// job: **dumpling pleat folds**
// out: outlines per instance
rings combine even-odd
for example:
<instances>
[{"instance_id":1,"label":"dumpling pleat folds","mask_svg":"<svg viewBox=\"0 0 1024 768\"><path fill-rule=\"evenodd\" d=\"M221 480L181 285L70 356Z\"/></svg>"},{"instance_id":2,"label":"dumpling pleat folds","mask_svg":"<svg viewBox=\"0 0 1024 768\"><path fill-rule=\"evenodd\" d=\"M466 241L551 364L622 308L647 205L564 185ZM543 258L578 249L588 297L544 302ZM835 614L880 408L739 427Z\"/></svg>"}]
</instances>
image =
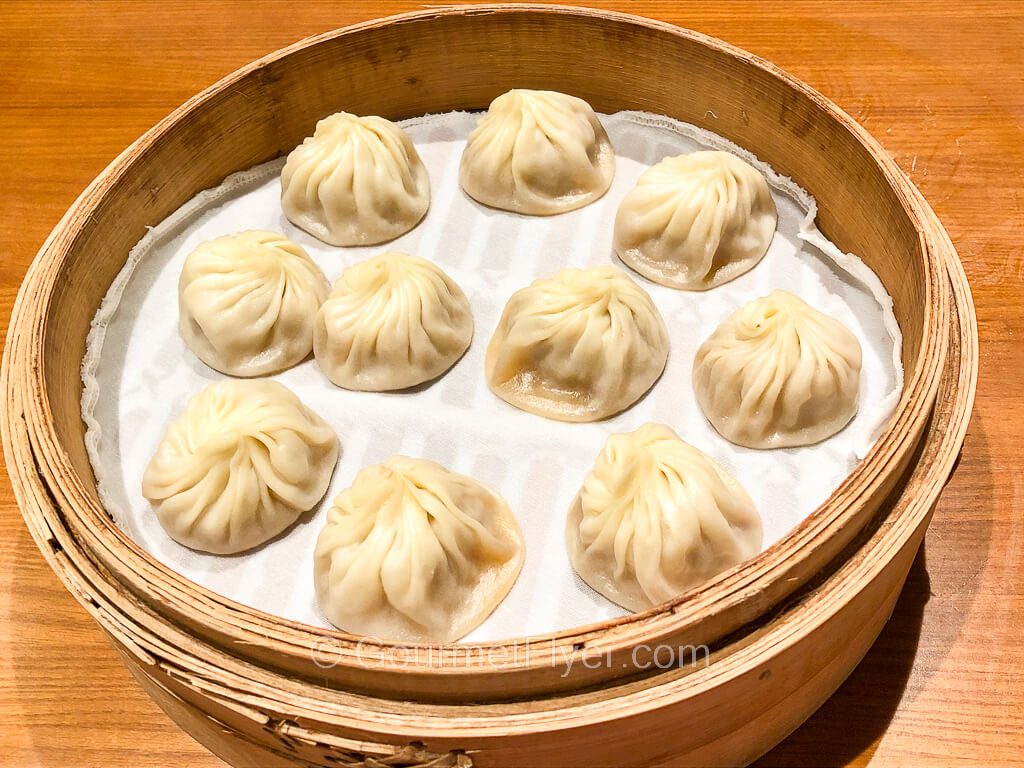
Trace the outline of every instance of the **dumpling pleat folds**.
<instances>
[{"instance_id":1,"label":"dumpling pleat folds","mask_svg":"<svg viewBox=\"0 0 1024 768\"><path fill-rule=\"evenodd\" d=\"M468 348L473 334L473 319L468 299L458 285L436 265L425 259L407 254L385 253L358 263L344 270L316 317L314 337L314 351L319 366L334 384L352 390L385 391L406 388L431 380L448 370Z\"/></svg>"},{"instance_id":2,"label":"dumpling pleat folds","mask_svg":"<svg viewBox=\"0 0 1024 768\"><path fill-rule=\"evenodd\" d=\"M487 349L485 364L488 385L501 398L523 410L552 419L577 422L596 421L632 406L654 383L664 370L668 353L668 331L650 296L621 270L612 266L564 270L549 278L540 279L515 293L509 300Z\"/></svg>"},{"instance_id":3,"label":"dumpling pleat folds","mask_svg":"<svg viewBox=\"0 0 1024 768\"><path fill-rule=\"evenodd\" d=\"M610 186L615 171L615 157L609 138L593 109L583 99L552 91L514 89L496 98L469 137L460 164L460 184L468 195L484 205L527 215L551 215L580 208L600 198Z\"/></svg>"},{"instance_id":4,"label":"dumpling pleat folds","mask_svg":"<svg viewBox=\"0 0 1024 768\"><path fill-rule=\"evenodd\" d=\"M233 554L253 548L280 534L325 495L339 452L339 442L333 430L284 386L270 379L216 382L191 399L180 417L171 424L143 476L142 493L150 501L164 530L176 541L194 549L217 554Z\"/></svg>"},{"instance_id":5,"label":"dumpling pleat folds","mask_svg":"<svg viewBox=\"0 0 1024 768\"><path fill-rule=\"evenodd\" d=\"M430 202L430 186L427 171L410 138L401 128L386 119L375 116L361 117L341 112L325 118L318 123L312 136L307 138L289 154L281 175L281 204L286 217L294 224L320 240L335 246L373 245L391 240L412 229L426 215Z\"/></svg>"},{"instance_id":6,"label":"dumpling pleat folds","mask_svg":"<svg viewBox=\"0 0 1024 768\"><path fill-rule=\"evenodd\" d=\"M404 642L446 643L458 640L480 624L508 594L522 567L524 551L521 531L505 500L486 485L426 460L395 456L383 463L362 469L334 502L315 549L314 577L319 605L330 622L341 629L377 639Z\"/></svg>"},{"instance_id":7,"label":"dumpling pleat folds","mask_svg":"<svg viewBox=\"0 0 1024 768\"><path fill-rule=\"evenodd\" d=\"M571 507L566 526L566 539L573 567L590 586L614 602L630 610L641 611L671 599L759 552L762 541L762 522L748 494L726 470L702 452L682 440L668 426L647 423L634 432L610 436Z\"/></svg>"},{"instance_id":8,"label":"dumpling pleat folds","mask_svg":"<svg viewBox=\"0 0 1024 768\"><path fill-rule=\"evenodd\" d=\"M785 291L774 291L770 295L751 301L725 319L697 351L693 369L693 382L699 406L718 433L732 442L750 448L791 447L816 443L838 432L855 416L858 406L862 350L857 337L839 321L811 307L799 297Z\"/></svg>"}]
</instances>

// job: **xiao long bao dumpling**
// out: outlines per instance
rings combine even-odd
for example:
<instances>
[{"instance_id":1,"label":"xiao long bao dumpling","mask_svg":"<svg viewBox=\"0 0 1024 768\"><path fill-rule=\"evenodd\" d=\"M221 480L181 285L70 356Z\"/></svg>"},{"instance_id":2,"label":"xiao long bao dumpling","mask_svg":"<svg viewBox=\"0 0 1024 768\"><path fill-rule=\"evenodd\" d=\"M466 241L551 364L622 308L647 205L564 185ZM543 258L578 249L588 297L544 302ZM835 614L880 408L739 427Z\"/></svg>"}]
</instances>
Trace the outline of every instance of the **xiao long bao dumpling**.
<instances>
[{"instance_id":1,"label":"xiao long bao dumpling","mask_svg":"<svg viewBox=\"0 0 1024 768\"><path fill-rule=\"evenodd\" d=\"M478 626L508 594L522 567L524 549L521 531L505 500L487 486L430 461L395 455L384 463L361 469L350 487L341 492L327 514L327 522L318 539L315 551L314 574L318 603L330 622L342 630L390 641L440 643L454 642Z\"/></svg>"},{"instance_id":2,"label":"xiao long bao dumpling","mask_svg":"<svg viewBox=\"0 0 1024 768\"><path fill-rule=\"evenodd\" d=\"M279 234L266 231L247 231L201 243L186 259L179 281L179 327L185 342L200 360L216 370L235 376L259 376L283 370L302 361L312 350L313 320L330 287L325 275L300 246Z\"/></svg>"},{"instance_id":3,"label":"xiao long bao dumpling","mask_svg":"<svg viewBox=\"0 0 1024 768\"><path fill-rule=\"evenodd\" d=\"M473 334L473 321L469 301L458 285L436 265L424 258L398 253L385 253L360 262L345 269L318 313L315 327L314 346L317 363L331 381L341 387L354 390L384 391L406 388L435 378L450 368L468 348Z\"/></svg>"},{"instance_id":4,"label":"xiao long bao dumpling","mask_svg":"<svg viewBox=\"0 0 1024 768\"><path fill-rule=\"evenodd\" d=\"M424 216L430 204L430 191L427 171L409 137L400 127L379 116L360 117L341 112L323 119L317 125L314 133L289 154L281 175L281 204L286 217L294 224L326 243L337 246L373 245L393 239L413 228Z\"/></svg>"},{"instance_id":5,"label":"xiao long bao dumpling","mask_svg":"<svg viewBox=\"0 0 1024 768\"><path fill-rule=\"evenodd\" d=\"M671 599L719 573L759 553L762 542L762 523L751 499L735 479L715 461L681 439L667 426L648 423L633 432L610 436L571 507L567 521L566 536L572 566L589 585L615 603L633 611L641 611Z\"/></svg>"},{"instance_id":6,"label":"xiao long bao dumpling","mask_svg":"<svg viewBox=\"0 0 1024 768\"><path fill-rule=\"evenodd\" d=\"M275 537L317 503L327 490L339 452L338 440L333 430L284 386L272 380L232 380L212 384L190 400L184 412L171 424L145 471L142 484L143 495L151 502L163 528L176 541L194 549L217 554L232 554L251 549Z\"/></svg>"},{"instance_id":7,"label":"xiao long bao dumpling","mask_svg":"<svg viewBox=\"0 0 1024 768\"><path fill-rule=\"evenodd\" d=\"M666 366L669 345L666 325L649 295L617 267L603 266L584 269L566 269L551 277L537 280L511 296L486 351L485 367L488 384L498 396L522 410L553 419L572 422L597 421L630 407L654 384Z\"/></svg>"},{"instance_id":8,"label":"xiao long bao dumpling","mask_svg":"<svg viewBox=\"0 0 1024 768\"><path fill-rule=\"evenodd\" d=\"M779 290L750 302L725 319L697 351L693 369L693 381L699 406L718 432L733 443L752 448L777 448L813 444L841 430L857 412L862 351L856 336L841 323L815 309L793 294Z\"/></svg>"},{"instance_id":9,"label":"xiao long bao dumpling","mask_svg":"<svg viewBox=\"0 0 1024 768\"><path fill-rule=\"evenodd\" d=\"M764 176L752 166L730 153L718 151L701 151L690 154L668 158L647 170L620 204L614 224L614 247L622 261L652 281L677 289L706 290L729 281L754 267L764 256L772 240L777 224L776 207Z\"/></svg>"},{"instance_id":10,"label":"xiao long bao dumpling","mask_svg":"<svg viewBox=\"0 0 1024 768\"><path fill-rule=\"evenodd\" d=\"M484 205L523 214L550 215L578 209L600 198L610 186L615 170L614 152L607 134L590 105L581 99L558 92L516 89L495 98L469 137L460 165L460 184L468 195Z\"/></svg>"}]
</instances>

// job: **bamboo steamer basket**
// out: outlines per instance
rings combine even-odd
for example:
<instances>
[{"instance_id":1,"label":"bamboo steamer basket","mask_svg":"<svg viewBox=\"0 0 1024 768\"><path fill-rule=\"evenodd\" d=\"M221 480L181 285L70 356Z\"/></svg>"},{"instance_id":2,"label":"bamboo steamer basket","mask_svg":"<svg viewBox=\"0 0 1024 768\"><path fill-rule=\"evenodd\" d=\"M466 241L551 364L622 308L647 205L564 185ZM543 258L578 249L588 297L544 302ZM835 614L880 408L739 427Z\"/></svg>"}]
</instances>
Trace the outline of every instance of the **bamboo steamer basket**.
<instances>
[{"instance_id":1,"label":"bamboo steamer basket","mask_svg":"<svg viewBox=\"0 0 1024 768\"><path fill-rule=\"evenodd\" d=\"M886 500L886 514L875 519L836 570L814 580L776 614L754 623L745 632L714 646L709 664L701 669L666 671L648 678L546 699L487 706L411 704L315 688L198 643L183 628L146 611L115 592L110 598L98 585L106 579L65 531L44 527L52 510L26 515L35 536L52 566L100 625L140 684L178 724L232 765L256 767L303 765L378 766L565 766L738 765L756 758L796 727L833 692L868 649L891 612L923 536L933 504L952 469L968 423L977 377L977 330L969 292L960 263L952 257L947 267L955 299L947 359L938 400L912 467ZM15 457L29 459L20 443L11 447Z\"/></svg>"},{"instance_id":2,"label":"bamboo steamer basket","mask_svg":"<svg viewBox=\"0 0 1024 768\"><path fill-rule=\"evenodd\" d=\"M766 62L711 38L652 21L594 10L500 5L434 10L363 24L303 41L241 69L183 105L129 148L86 189L44 244L19 293L4 355L2 423L7 464L29 528L56 573L99 623L141 684L179 724L234 764L545 765L733 764L754 758L799 724L848 674L887 619L963 437L975 389L977 335L969 293L953 248L931 210L884 150L835 105ZM600 112L642 108L709 128L754 152L817 197L819 226L841 249L855 252L876 271L891 295L904 338L905 389L896 413L868 455L828 500L789 535L762 554L668 604L642 614L549 636L475 646L399 648L268 616L209 592L159 564L114 527L100 504L84 447L79 370L91 317L133 245L151 225L227 175L288 152L322 116L340 109L398 119L429 112L480 108L509 87L550 88L584 97ZM708 664L661 670L653 665L658 647L709 647Z\"/></svg>"}]
</instances>

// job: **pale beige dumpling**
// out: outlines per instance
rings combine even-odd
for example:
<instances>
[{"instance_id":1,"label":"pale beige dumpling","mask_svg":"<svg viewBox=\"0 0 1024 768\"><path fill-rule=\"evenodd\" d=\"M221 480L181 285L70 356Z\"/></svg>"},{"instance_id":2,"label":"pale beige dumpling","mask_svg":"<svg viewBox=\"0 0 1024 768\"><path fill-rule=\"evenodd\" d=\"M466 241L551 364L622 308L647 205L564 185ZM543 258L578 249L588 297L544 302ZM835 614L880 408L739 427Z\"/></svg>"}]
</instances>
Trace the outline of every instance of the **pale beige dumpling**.
<instances>
[{"instance_id":1,"label":"pale beige dumpling","mask_svg":"<svg viewBox=\"0 0 1024 768\"><path fill-rule=\"evenodd\" d=\"M349 487L336 498L317 541L314 562L314 577L318 604L329 621L342 630L387 641L437 643L452 643L476 628L509 593L522 567L524 548L520 527L503 498L484 484L427 460L395 456L385 462L362 469Z\"/></svg>"},{"instance_id":2,"label":"pale beige dumpling","mask_svg":"<svg viewBox=\"0 0 1024 768\"><path fill-rule=\"evenodd\" d=\"M317 363L334 385L353 390L384 391L406 388L431 380L448 370L468 348L473 335L473 318L468 300L459 286L435 264L421 257L397 253L385 253L360 262L345 269L316 316L314 347Z\"/></svg>"},{"instance_id":3,"label":"pale beige dumpling","mask_svg":"<svg viewBox=\"0 0 1024 768\"><path fill-rule=\"evenodd\" d=\"M398 125L378 116L360 117L340 111L319 121L312 137L308 137L289 154L281 175L281 206L289 221L320 240L335 246L371 245L389 241L412 229L426 214L431 201L428 173L409 136Z\"/></svg>"},{"instance_id":4,"label":"pale beige dumpling","mask_svg":"<svg viewBox=\"0 0 1024 768\"><path fill-rule=\"evenodd\" d=\"M608 136L591 106L581 99L554 91L515 89L495 98L469 137L460 164L460 184L468 195L484 205L523 214L550 215L580 208L600 198L610 186L615 170L615 155Z\"/></svg>"},{"instance_id":5,"label":"pale beige dumpling","mask_svg":"<svg viewBox=\"0 0 1024 768\"><path fill-rule=\"evenodd\" d=\"M495 394L520 409L553 419L572 422L596 421L612 415L634 404L657 380L666 366L669 345L667 328L651 297L621 270L610 265L583 269L568 269L535 282L511 295L487 349L485 367L488 384Z\"/></svg>"},{"instance_id":6,"label":"pale beige dumpling","mask_svg":"<svg viewBox=\"0 0 1024 768\"><path fill-rule=\"evenodd\" d=\"M862 352L858 338L839 321L820 312L795 295L778 289L766 297L751 301L725 319L697 351L693 369L693 382L699 406L718 432L733 443L752 448L776 448L806 445L821 441L842 429L857 413Z\"/></svg>"},{"instance_id":7,"label":"pale beige dumpling","mask_svg":"<svg viewBox=\"0 0 1024 768\"><path fill-rule=\"evenodd\" d=\"M565 530L571 565L586 583L616 604L633 611L642 611L674 598L714 576L758 554L762 544L762 521L749 495L723 467L696 448L680 439L670 427L648 423L633 432L610 436L570 509Z\"/></svg>"},{"instance_id":8,"label":"pale beige dumpling","mask_svg":"<svg viewBox=\"0 0 1024 768\"><path fill-rule=\"evenodd\" d=\"M335 432L285 386L271 380L233 380L213 383L189 401L184 411L170 426L144 473L141 492L150 502L162 526L173 539L190 548L217 554L232 554L249 550L277 536L321 500L328 486L340 451Z\"/></svg>"},{"instance_id":9,"label":"pale beige dumpling","mask_svg":"<svg viewBox=\"0 0 1024 768\"><path fill-rule=\"evenodd\" d=\"M179 330L186 343L199 359L216 370L234 376L261 376L282 370L301 362L312 350L314 319L330 288L324 274L302 247L278 233L253 230L223 236L201 243L186 259L178 282Z\"/></svg>"},{"instance_id":10,"label":"pale beige dumpling","mask_svg":"<svg viewBox=\"0 0 1024 768\"><path fill-rule=\"evenodd\" d=\"M730 153L719 151L701 151L666 159L647 170L619 205L614 226L614 248L622 261L652 281L674 288L690 290L706 290L722 284L750 270L763 258L773 238L777 223L776 207L765 177L749 164Z\"/></svg>"}]
</instances>

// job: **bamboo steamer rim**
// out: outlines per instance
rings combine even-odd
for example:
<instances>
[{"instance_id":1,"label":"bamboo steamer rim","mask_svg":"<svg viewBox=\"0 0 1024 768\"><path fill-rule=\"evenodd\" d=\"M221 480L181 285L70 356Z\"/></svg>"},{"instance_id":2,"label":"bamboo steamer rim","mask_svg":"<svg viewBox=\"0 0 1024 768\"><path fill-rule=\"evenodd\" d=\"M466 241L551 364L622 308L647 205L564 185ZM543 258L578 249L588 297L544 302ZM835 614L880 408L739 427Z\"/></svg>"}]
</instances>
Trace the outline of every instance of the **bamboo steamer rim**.
<instances>
[{"instance_id":1,"label":"bamboo steamer rim","mask_svg":"<svg viewBox=\"0 0 1024 768\"><path fill-rule=\"evenodd\" d=\"M865 458L825 502L788 535L760 555L667 604L645 612L540 637L476 644L488 652L515 644L520 647L547 646L572 653L599 639L602 647L624 654L641 642L670 642L717 637L757 617L824 567L839 548L828 543L851 538L871 515L858 515L863 496L882 492L894 481L892 469L909 463L935 399L945 355L945 334L949 319L949 298L944 288L944 259L956 256L927 206L894 161L861 127L827 99L766 61L706 35L621 13L555 6L499 4L420 11L318 35L266 56L239 70L189 100L128 148L86 189L51 234L30 269L16 303L5 353L4 382L17 387L23 398L15 408L8 406L4 421L5 445L21 417L32 442L35 469L62 514L60 524L68 528L114 584L125 586L159 612L244 656L255 647L285 667L306 666L317 644L329 640L343 650L340 667L365 671L379 665L379 657L357 637L335 630L312 627L253 610L202 588L162 565L115 527L76 471L57 434L47 392L43 359L47 301L53 293L60 267L81 228L109 188L143 152L149 151L183 119L248 77L258 77L267 67L305 48L394 24L415 24L452 16L531 15L588 17L608 24L631 25L685 39L762 71L813 104L858 141L873 157L919 235L924 265L924 330L917 367L907 381L895 416ZM436 654L436 662L407 668L404 673L449 677L489 675L495 671L482 656L459 663L459 646L446 646ZM537 653L526 663L511 662L504 671L530 672L550 667L550 660ZM37 513L18 467L15 489L28 517ZM381 654L404 644L380 643ZM566 688L581 683L573 677L562 682ZM23 355L13 352L17 344L23 345Z\"/></svg>"},{"instance_id":2,"label":"bamboo steamer rim","mask_svg":"<svg viewBox=\"0 0 1024 768\"><path fill-rule=\"evenodd\" d=\"M142 626L117 603L83 598L94 589L89 579L104 578L82 550L43 549L65 583L78 585L75 594L99 623L133 659L147 667L157 667L252 722L255 730L268 728L288 739L298 737L327 747L362 751L369 757L384 757L401 752L403 742L431 740L441 749L459 750L459 743L495 741L586 727L636 715L681 699L694 700L720 686L743 677L769 675L774 660L830 621L890 562L894 551L917 550L933 506L953 467L967 429L975 395L978 370L978 337L975 313L963 269L954 254L948 264L956 306L953 354L943 388L950 398L933 417L922 458L915 468L917 488L900 487L889 525L878 526L860 549L811 593L748 637L737 640L733 652L720 652L712 665L683 677L670 673L651 676L638 685L610 686L579 703L580 694L552 700L544 711L494 712L488 708L455 714L449 708L424 705L379 711L353 696L309 686L236 661L219 649L200 647L178 626L157 615L154 626ZM363 742L318 729L348 728L367 731ZM160 645L183 649L171 659L160 657ZM742 761L752 760L772 745L761 743L756 752L742 755ZM224 667L232 667L229 674L220 674ZM76 562L86 567L76 571Z\"/></svg>"}]
</instances>

